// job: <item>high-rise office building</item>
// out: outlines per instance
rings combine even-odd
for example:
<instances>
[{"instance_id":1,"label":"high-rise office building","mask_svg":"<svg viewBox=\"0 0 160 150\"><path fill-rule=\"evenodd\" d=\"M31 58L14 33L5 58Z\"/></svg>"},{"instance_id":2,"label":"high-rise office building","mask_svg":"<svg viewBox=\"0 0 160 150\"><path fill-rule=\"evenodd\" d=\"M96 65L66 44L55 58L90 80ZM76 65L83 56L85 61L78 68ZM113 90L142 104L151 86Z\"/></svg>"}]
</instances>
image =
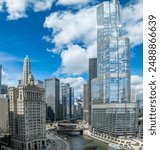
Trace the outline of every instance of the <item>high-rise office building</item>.
<instances>
[{"instance_id":1,"label":"high-rise office building","mask_svg":"<svg viewBox=\"0 0 160 150\"><path fill-rule=\"evenodd\" d=\"M73 111L71 110L73 110L72 106L73 108L74 100L74 90L71 86L70 88L70 96L69 107L69 111L70 119L73 115Z\"/></svg>"},{"instance_id":2,"label":"high-rise office building","mask_svg":"<svg viewBox=\"0 0 160 150\"><path fill-rule=\"evenodd\" d=\"M71 118L73 113L72 111L72 107L74 102L74 91L72 87L71 88L69 83L61 83L60 92L60 104L61 104L63 109L59 111L61 112L59 113L62 113L62 118L61 118L62 120Z\"/></svg>"},{"instance_id":3,"label":"high-rise office building","mask_svg":"<svg viewBox=\"0 0 160 150\"><path fill-rule=\"evenodd\" d=\"M83 94L84 98L84 106L83 113L84 111L83 117L86 122L90 125L91 123L91 87L92 89L91 84L92 79L96 78L97 76L97 58L90 58L89 61L89 79L87 83L87 84L84 85L84 90L83 88L84 96Z\"/></svg>"},{"instance_id":4,"label":"high-rise office building","mask_svg":"<svg viewBox=\"0 0 160 150\"><path fill-rule=\"evenodd\" d=\"M90 81L95 78L97 77L97 58L89 58L89 79Z\"/></svg>"},{"instance_id":5,"label":"high-rise office building","mask_svg":"<svg viewBox=\"0 0 160 150\"><path fill-rule=\"evenodd\" d=\"M88 89L88 112L89 114L87 123L88 122L90 126L91 123L91 89L92 91L91 83L92 79L96 78L97 76L97 58L90 58L89 61L89 74Z\"/></svg>"},{"instance_id":6,"label":"high-rise office building","mask_svg":"<svg viewBox=\"0 0 160 150\"><path fill-rule=\"evenodd\" d=\"M2 74L2 65L0 65L0 84L1 86Z\"/></svg>"},{"instance_id":7,"label":"high-rise office building","mask_svg":"<svg viewBox=\"0 0 160 150\"><path fill-rule=\"evenodd\" d=\"M73 117L77 118L78 116L78 104L75 100L73 107Z\"/></svg>"},{"instance_id":8,"label":"high-rise office building","mask_svg":"<svg viewBox=\"0 0 160 150\"><path fill-rule=\"evenodd\" d=\"M47 118L51 120L51 121L55 121L59 120L59 105L60 95L59 91L60 87L60 83L59 79L55 78L51 78L49 79L45 79L45 86L46 94L45 92L46 97L47 109Z\"/></svg>"},{"instance_id":9,"label":"high-rise office building","mask_svg":"<svg viewBox=\"0 0 160 150\"><path fill-rule=\"evenodd\" d=\"M0 87L0 94L7 94L8 92L8 86L3 84L1 84Z\"/></svg>"},{"instance_id":10,"label":"high-rise office building","mask_svg":"<svg viewBox=\"0 0 160 150\"><path fill-rule=\"evenodd\" d=\"M24 59L23 76L22 83L17 87L19 88L10 87L9 90L10 108L9 106L10 112L10 120L11 140L11 144L12 148L19 150L37 150L44 149L46 144L46 105L44 97L44 92L46 91L42 88L41 88L34 84L34 78L32 74L31 73L30 61L28 56Z\"/></svg>"},{"instance_id":11,"label":"high-rise office building","mask_svg":"<svg viewBox=\"0 0 160 150\"><path fill-rule=\"evenodd\" d=\"M61 109L59 111L60 116L61 114L60 120L65 120L67 112L67 103L66 105L67 101L67 97L66 94L67 96L66 88L66 84L65 83L61 83L60 86L60 105Z\"/></svg>"},{"instance_id":12,"label":"high-rise office building","mask_svg":"<svg viewBox=\"0 0 160 150\"><path fill-rule=\"evenodd\" d=\"M89 95L88 88L88 81L85 85L84 83L83 90L83 103L84 101L83 110L83 120L87 122L88 124L89 120L89 100L88 93Z\"/></svg>"},{"instance_id":13,"label":"high-rise office building","mask_svg":"<svg viewBox=\"0 0 160 150\"><path fill-rule=\"evenodd\" d=\"M8 111L9 105L9 99L8 95L4 94L0 94L0 133L5 133L9 132L9 113L8 115L9 109Z\"/></svg>"},{"instance_id":14,"label":"high-rise office building","mask_svg":"<svg viewBox=\"0 0 160 150\"><path fill-rule=\"evenodd\" d=\"M78 118L82 119L83 117L83 102L81 101L77 101L78 105Z\"/></svg>"},{"instance_id":15,"label":"high-rise office building","mask_svg":"<svg viewBox=\"0 0 160 150\"><path fill-rule=\"evenodd\" d=\"M84 106L83 108L83 102L78 100L79 99L76 99L73 106L73 117L79 118L82 119L83 115L83 110Z\"/></svg>"},{"instance_id":16,"label":"high-rise office building","mask_svg":"<svg viewBox=\"0 0 160 150\"><path fill-rule=\"evenodd\" d=\"M0 65L0 94L7 94L8 92L8 86L3 84L2 83L2 65Z\"/></svg>"},{"instance_id":17,"label":"high-rise office building","mask_svg":"<svg viewBox=\"0 0 160 150\"><path fill-rule=\"evenodd\" d=\"M70 103L71 97L70 93L71 95L70 90L70 85L71 84L67 83L65 85L66 90L65 88L66 103L66 119L69 119L71 114L70 113Z\"/></svg>"},{"instance_id":18,"label":"high-rise office building","mask_svg":"<svg viewBox=\"0 0 160 150\"><path fill-rule=\"evenodd\" d=\"M137 132L138 121L137 114L137 107L136 103L130 103L130 48L129 39L121 35L120 11L119 0L112 0L108 1L102 3L97 6L97 78L92 79L92 89L91 87L92 95L92 120L91 127L93 132L104 132L104 133L116 136L127 135L135 135Z\"/></svg>"},{"instance_id":19,"label":"high-rise office building","mask_svg":"<svg viewBox=\"0 0 160 150\"><path fill-rule=\"evenodd\" d=\"M132 102L136 102L136 91L134 87L132 87L131 90L131 99L130 97L131 101Z\"/></svg>"}]
</instances>

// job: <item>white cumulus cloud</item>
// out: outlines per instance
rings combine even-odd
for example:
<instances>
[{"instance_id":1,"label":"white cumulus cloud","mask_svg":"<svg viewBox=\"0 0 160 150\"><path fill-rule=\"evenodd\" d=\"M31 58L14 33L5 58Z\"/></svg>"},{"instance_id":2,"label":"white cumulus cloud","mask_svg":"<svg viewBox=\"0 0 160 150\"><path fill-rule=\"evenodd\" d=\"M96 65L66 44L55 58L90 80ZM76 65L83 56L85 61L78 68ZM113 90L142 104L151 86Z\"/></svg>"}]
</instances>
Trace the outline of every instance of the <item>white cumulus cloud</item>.
<instances>
[{"instance_id":1,"label":"white cumulus cloud","mask_svg":"<svg viewBox=\"0 0 160 150\"><path fill-rule=\"evenodd\" d=\"M0 0L0 12L7 12L8 14L7 19L10 20L16 20L20 18L27 17L27 15L26 11L29 9L33 9L35 12L42 11L46 10L51 8L52 4L56 1L54 0ZM5 7L2 7L5 5L6 6L6 10Z\"/></svg>"},{"instance_id":2,"label":"white cumulus cloud","mask_svg":"<svg viewBox=\"0 0 160 150\"><path fill-rule=\"evenodd\" d=\"M30 2L33 6L35 12L37 12L46 10L50 9L52 5L55 1L56 0L30 0Z\"/></svg>"},{"instance_id":3,"label":"white cumulus cloud","mask_svg":"<svg viewBox=\"0 0 160 150\"><path fill-rule=\"evenodd\" d=\"M64 5L71 5L82 4L86 4L91 0L58 0L57 4Z\"/></svg>"},{"instance_id":4,"label":"white cumulus cloud","mask_svg":"<svg viewBox=\"0 0 160 150\"><path fill-rule=\"evenodd\" d=\"M90 46L86 49L81 47L78 45L69 45L65 51L64 49L61 53L62 64L60 68L53 74L56 75L58 75L57 76L62 74L71 75L80 75L84 73L88 72L89 60L89 58L95 58L96 56L96 49L94 48L96 44L95 42L94 44Z\"/></svg>"},{"instance_id":5,"label":"white cumulus cloud","mask_svg":"<svg viewBox=\"0 0 160 150\"><path fill-rule=\"evenodd\" d=\"M69 46L67 50L63 51L61 54L62 61L63 73L68 74L73 74L75 75L84 73L87 69L88 63L88 58L86 52L86 50L77 45L72 45L70 46Z\"/></svg>"},{"instance_id":6,"label":"white cumulus cloud","mask_svg":"<svg viewBox=\"0 0 160 150\"><path fill-rule=\"evenodd\" d=\"M87 71L87 67L86 66L87 64L88 58L92 57L96 57L97 46L96 42L97 38L96 27L96 6L91 6L93 7L88 7L81 9L77 12L65 11L55 12L50 14L50 16L46 17L46 19L44 23L44 27L52 30L51 36L44 36L43 39L54 44L56 46L55 47L51 49L47 49L47 51L51 52L56 53L62 52L61 56L62 60L62 65L60 69L58 69L62 71L69 74L79 74L83 73ZM125 7L121 7L121 13L122 27L124 35L125 36L129 37L131 42L131 47L133 47L137 45L142 44L142 33L143 35L142 26L142 3L140 0L133 4L129 4ZM77 56L77 52L79 52L79 60L73 62ZM79 62L81 61L82 63L82 59L86 63L86 65L81 65L81 68ZM78 68L75 71L71 68ZM66 56L69 56L70 59L67 59ZM76 45L77 49L76 47L72 45ZM73 48L73 50L70 49Z\"/></svg>"},{"instance_id":7,"label":"white cumulus cloud","mask_svg":"<svg viewBox=\"0 0 160 150\"><path fill-rule=\"evenodd\" d=\"M93 47L96 45L92 45L88 47L88 49L83 48L78 45L71 45L69 46L68 46L67 50L62 51L61 55L62 63L61 70L62 68L62 73L67 74L75 75L79 75L84 73L88 71L89 62L89 58L94 58L96 55L96 49L95 52Z\"/></svg>"},{"instance_id":8,"label":"white cumulus cloud","mask_svg":"<svg viewBox=\"0 0 160 150\"><path fill-rule=\"evenodd\" d=\"M137 45L142 44L143 40L143 5L142 0L137 0L135 5L131 4L127 6L122 8L121 10L121 14L122 26L125 36L129 37L130 38L131 46L132 47L136 46Z\"/></svg>"},{"instance_id":9,"label":"white cumulus cloud","mask_svg":"<svg viewBox=\"0 0 160 150\"><path fill-rule=\"evenodd\" d=\"M10 20L13 20L18 19L24 17L26 17L27 16L25 10L27 6L27 0L17 0L11 1L13 0L4 0L5 4L6 2L7 11L9 15L6 17Z\"/></svg>"},{"instance_id":10,"label":"white cumulus cloud","mask_svg":"<svg viewBox=\"0 0 160 150\"><path fill-rule=\"evenodd\" d=\"M81 74L88 71L88 58L96 57L97 52L96 43L96 17L95 19L96 14L95 7L91 7L93 8L85 8L76 13L68 12L56 12L47 17L44 24L44 27L52 29L52 36L53 37L44 36L43 39L47 40L45 41L50 41L52 37L52 42L53 43L57 46L53 49L47 51L49 51L55 53L57 53L61 51L62 64L59 70L63 71L61 73L76 75ZM79 42L85 46L83 47L75 43L79 43Z\"/></svg>"},{"instance_id":11,"label":"white cumulus cloud","mask_svg":"<svg viewBox=\"0 0 160 150\"><path fill-rule=\"evenodd\" d=\"M87 46L93 43L96 39L96 14L95 7L90 7L92 8L85 8L76 13L73 13L69 11L57 12L51 14L50 16L46 17L46 19L44 23L44 27L52 29L52 42L55 43L56 47L58 47L58 49L60 49L64 46L69 44L81 42Z\"/></svg>"}]
</instances>

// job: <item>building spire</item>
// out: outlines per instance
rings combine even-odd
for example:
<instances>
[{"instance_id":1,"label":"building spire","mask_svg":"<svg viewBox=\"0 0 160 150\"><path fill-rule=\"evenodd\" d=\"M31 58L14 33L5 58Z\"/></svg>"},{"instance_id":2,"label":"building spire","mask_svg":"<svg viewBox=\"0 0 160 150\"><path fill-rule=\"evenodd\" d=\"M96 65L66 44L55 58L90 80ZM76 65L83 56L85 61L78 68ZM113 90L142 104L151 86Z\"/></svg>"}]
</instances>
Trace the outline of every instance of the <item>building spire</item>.
<instances>
[{"instance_id":1,"label":"building spire","mask_svg":"<svg viewBox=\"0 0 160 150\"><path fill-rule=\"evenodd\" d=\"M31 73L30 60L28 56L27 54L24 60L23 73L22 84L26 86L27 84L28 86L29 80L28 82L28 78Z\"/></svg>"}]
</instances>

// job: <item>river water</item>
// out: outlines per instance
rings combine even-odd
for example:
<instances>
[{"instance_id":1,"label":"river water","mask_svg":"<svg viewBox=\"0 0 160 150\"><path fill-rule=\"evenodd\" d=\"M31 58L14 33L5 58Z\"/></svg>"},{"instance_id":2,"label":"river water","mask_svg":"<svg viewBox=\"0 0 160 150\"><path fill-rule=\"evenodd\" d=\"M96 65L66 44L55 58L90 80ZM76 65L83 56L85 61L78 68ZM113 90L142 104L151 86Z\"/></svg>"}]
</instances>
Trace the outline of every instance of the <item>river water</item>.
<instances>
[{"instance_id":1,"label":"river water","mask_svg":"<svg viewBox=\"0 0 160 150\"><path fill-rule=\"evenodd\" d=\"M104 143L91 138L90 137L78 134L72 134L74 133L70 134L68 133L70 145L72 150L108 150L108 148L107 144Z\"/></svg>"}]
</instances>

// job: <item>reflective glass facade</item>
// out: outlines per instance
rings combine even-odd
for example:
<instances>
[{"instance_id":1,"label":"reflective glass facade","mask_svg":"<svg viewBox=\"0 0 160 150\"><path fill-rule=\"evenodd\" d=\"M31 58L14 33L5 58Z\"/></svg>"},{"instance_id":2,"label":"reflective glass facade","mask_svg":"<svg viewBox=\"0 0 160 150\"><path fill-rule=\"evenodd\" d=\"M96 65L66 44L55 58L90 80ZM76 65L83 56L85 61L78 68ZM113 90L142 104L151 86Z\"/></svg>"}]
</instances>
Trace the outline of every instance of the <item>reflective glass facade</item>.
<instances>
[{"instance_id":1,"label":"reflective glass facade","mask_svg":"<svg viewBox=\"0 0 160 150\"><path fill-rule=\"evenodd\" d=\"M138 132L138 123L134 123L137 122L138 122L138 114L137 112L138 110L135 103L130 104L132 103L124 104L112 104L104 106L98 106L94 105L94 108L92 113L93 117L93 121L94 119L92 126L94 131L99 132L107 133L115 136L116 135L122 136L125 135L135 135L136 132Z\"/></svg>"},{"instance_id":2,"label":"reflective glass facade","mask_svg":"<svg viewBox=\"0 0 160 150\"><path fill-rule=\"evenodd\" d=\"M91 88L92 90L91 83L92 79L96 78L97 76L97 58L90 58L89 61L89 73L88 88L88 115L89 113L88 121L87 121L89 124L90 126L91 122Z\"/></svg>"},{"instance_id":3,"label":"reflective glass facade","mask_svg":"<svg viewBox=\"0 0 160 150\"><path fill-rule=\"evenodd\" d=\"M89 114L89 98L88 94L89 95L88 91L89 93L89 85L88 81L85 85L84 83L83 90L83 103L84 101L83 108L83 120L86 120L84 121L89 122L89 115L91 116L91 114Z\"/></svg>"},{"instance_id":4,"label":"reflective glass facade","mask_svg":"<svg viewBox=\"0 0 160 150\"><path fill-rule=\"evenodd\" d=\"M47 118L51 120L51 121L55 121L59 119L58 113L59 101L59 90L60 86L59 88L60 85L59 80L56 78L52 78L50 79L46 79L45 82L46 97L47 109Z\"/></svg>"},{"instance_id":5,"label":"reflective glass facade","mask_svg":"<svg viewBox=\"0 0 160 150\"><path fill-rule=\"evenodd\" d=\"M60 110L60 112L62 117L61 118L62 120L67 119L69 119L72 115L72 106L74 102L74 91L72 87L71 88L69 83L61 83L60 92L60 104L62 104L62 108L64 109Z\"/></svg>"},{"instance_id":6,"label":"reflective glass facade","mask_svg":"<svg viewBox=\"0 0 160 150\"><path fill-rule=\"evenodd\" d=\"M66 84L65 85L65 90L66 104L66 116L65 117L66 119L70 118L70 103L71 97L70 93L71 95L70 90L70 84L68 83Z\"/></svg>"},{"instance_id":7,"label":"reflective glass facade","mask_svg":"<svg viewBox=\"0 0 160 150\"><path fill-rule=\"evenodd\" d=\"M0 65L0 94L7 94L8 92L8 86L7 85L3 85L2 82L2 65Z\"/></svg>"},{"instance_id":8,"label":"reflective glass facade","mask_svg":"<svg viewBox=\"0 0 160 150\"><path fill-rule=\"evenodd\" d=\"M93 102L98 103L117 103L129 102L130 100L130 60L129 39L121 36L120 12L118 1L114 0L112 1L108 1L101 4L97 6L97 75L98 77L96 79L92 80L93 84L92 85L93 89L92 90L94 94L92 95L93 99Z\"/></svg>"},{"instance_id":9,"label":"reflective glass facade","mask_svg":"<svg viewBox=\"0 0 160 150\"><path fill-rule=\"evenodd\" d=\"M137 107L136 103L130 103L130 47L130 43L129 39L121 35L120 11L119 0L111 0L102 3L97 6L97 78L91 80L91 89L92 109L91 124L91 128L94 133L103 133L116 136L131 135L136 135L138 130Z\"/></svg>"},{"instance_id":10,"label":"reflective glass facade","mask_svg":"<svg viewBox=\"0 0 160 150\"><path fill-rule=\"evenodd\" d=\"M8 86L6 85L0 85L0 94L7 94L8 92Z\"/></svg>"}]
</instances>

